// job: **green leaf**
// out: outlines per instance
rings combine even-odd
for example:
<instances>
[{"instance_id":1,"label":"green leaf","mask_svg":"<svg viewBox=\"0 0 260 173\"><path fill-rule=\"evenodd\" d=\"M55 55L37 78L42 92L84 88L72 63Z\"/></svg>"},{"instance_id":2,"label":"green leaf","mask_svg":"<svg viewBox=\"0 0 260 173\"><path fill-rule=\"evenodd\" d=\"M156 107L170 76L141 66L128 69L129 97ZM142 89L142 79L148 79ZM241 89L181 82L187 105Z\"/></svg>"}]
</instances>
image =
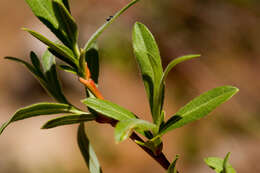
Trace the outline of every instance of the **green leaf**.
<instances>
[{"instance_id":1,"label":"green leaf","mask_svg":"<svg viewBox=\"0 0 260 173\"><path fill-rule=\"evenodd\" d=\"M167 171L167 173L177 173L176 164L179 158L179 154L178 156L177 154L174 160L170 165Z\"/></svg>"},{"instance_id":2,"label":"green leaf","mask_svg":"<svg viewBox=\"0 0 260 173\"><path fill-rule=\"evenodd\" d=\"M52 50L51 52L53 53L53 51L57 54L53 54L58 57L59 58L63 61L71 65L72 66L76 66L77 62L75 58L74 57L73 53L70 49L65 46L58 44L55 43L47 39L47 38L40 34L34 31L24 28L24 30L28 32L33 36L48 46Z\"/></svg>"},{"instance_id":3,"label":"green leaf","mask_svg":"<svg viewBox=\"0 0 260 173\"><path fill-rule=\"evenodd\" d=\"M226 156L224 161L223 159L216 157L209 157L204 159L205 163L217 173L236 173L235 169L230 165L227 161L229 154L226 155L228 156Z\"/></svg>"},{"instance_id":4,"label":"green leaf","mask_svg":"<svg viewBox=\"0 0 260 173\"><path fill-rule=\"evenodd\" d=\"M207 92L194 99L186 105L179 110L174 116L167 121L160 131L160 135L162 135L166 133L171 130L184 126L184 125L200 119L208 114L215 109L215 108L231 98L231 97L239 91L238 89L232 86L225 86L221 87L218 87Z\"/></svg>"},{"instance_id":5,"label":"green leaf","mask_svg":"<svg viewBox=\"0 0 260 173\"><path fill-rule=\"evenodd\" d=\"M50 120L46 123L43 125L42 129L48 129L57 127L67 125L75 124L83 122L95 120L96 118L96 116L92 114L75 114L71 115L65 116L60 117Z\"/></svg>"},{"instance_id":6,"label":"green leaf","mask_svg":"<svg viewBox=\"0 0 260 173\"><path fill-rule=\"evenodd\" d=\"M104 24L93 34L85 45L84 47L84 51L86 51L90 48L92 47L92 46L96 41L99 36L103 33L105 29L109 26L122 14L129 8L133 5L139 1L140 0L133 0L119 11L108 21Z\"/></svg>"},{"instance_id":7,"label":"green leaf","mask_svg":"<svg viewBox=\"0 0 260 173\"><path fill-rule=\"evenodd\" d=\"M223 164L223 173L233 173L229 170L228 161L230 155L230 151L229 154L228 152L224 159Z\"/></svg>"},{"instance_id":8,"label":"green leaf","mask_svg":"<svg viewBox=\"0 0 260 173\"><path fill-rule=\"evenodd\" d=\"M70 66L64 65L59 65L59 68L64 71L67 72L69 72L75 75L77 75L77 70Z\"/></svg>"},{"instance_id":9,"label":"green leaf","mask_svg":"<svg viewBox=\"0 0 260 173\"><path fill-rule=\"evenodd\" d=\"M80 114L84 113L80 111L70 105L66 104L54 103L45 103L46 102L42 103L34 104L33 105L19 109L13 116L11 119L3 124L0 129L0 135L6 127L11 123L17 121L29 118L34 117L41 115L46 115L64 113L71 113Z\"/></svg>"},{"instance_id":10,"label":"green leaf","mask_svg":"<svg viewBox=\"0 0 260 173\"><path fill-rule=\"evenodd\" d=\"M93 148L85 132L84 124L82 122L79 126L78 131L78 144L81 152L87 165L89 169L90 173L102 173L102 170L97 157Z\"/></svg>"},{"instance_id":11,"label":"green leaf","mask_svg":"<svg viewBox=\"0 0 260 173\"><path fill-rule=\"evenodd\" d=\"M137 130L143 132L142 134L146 131L150 130L154 130L156 127L156 125L143 120L138 119L134 118L130 119L124 120L118 122L115 129L115 136L116 142L120 142L125 140L131 135L133 130Z\"/></svg>"},{"instance_id":12,"label":"green leaf","mask_svg":"<svg viewBox=\"0 0 260 173\"><path fill-rule=\"evenodd\" d=\"M163 76L161 80L161 84L163 83L168 75L168 74L171 70L172 69L178 64L191 59L200 57L202 55L198 55L196 54L194 55L186 55L175 59L170 62L166 68L164 72Z\"/></svg>"},{"instance_id":13,"label":"green leaf","mask_svg":"<svg viewBox=\"0 0 260 173\"><path fill-rule=\"evenodd\" d=\"M98 84L99 72L99 57L98 48L96 44L95 44L87 50L85 55L87 64L91 74L91 78L93 79L96 84Z\"/></svg>"},{"instance_id":14,"label":"green leaf","mask_svg":"<svg viewBox=\"0 0 260 173\"><path fill-rule=\"evenodd\" d=\"M33 65L38 72L38 73L42 73L41 68L40 61L36 54L32 51L31 50L30 57L31 61Z\"/></svg>"},{"instance_id":15,"label":"green leaf","mask_svg":"<svg viewBox=\"0 0 260 173\"><path fill-rule=\"evenodd\" d=\"M70 12L70 8L69 1L67 0L62 0L63 3L68 11Z\"/></svg>"},{"instance_id":16,"label":"green leaf","mask_svg":"<svg viewBox=\"0 0 260 173\"><path fill-rule=\"evenodd\" d=\"M21 63L26 66L29 71L42 83L44 83L44 79L45 80L42 75L43 74L39 73L39 71L35 69L35 67L25 61L22 60L14 57L6 57L4 58L10 60L15 61Z\"/></svg>"},{"instance_id":17,"label":"green leaf","mask_svg":"<svg viewBox=\"0 0 260 173\"><path fill-rule=\"evenodd\" d=\"M26 0L27 3L30 7L35 15L36 16L38 17L40 21L48 27L66 46L70 46L70 42L67 37L62 27L60 27L60 24L58 20L55 15L53 7L52 0ZM67 6L69 4L64 0L62 1L66 3L65 5Z\"/></svg>"},{"instance_id":18,"label":"green leaf","mask_svg":"<svg viewBox=\"0 0 260 173\"><path fill-rule=\"evenodd\" d=\"M106 116L120 121L129 119L136 118L136 116L131 112L126 109L119 106L113 103L108 101L95 98L87 98L82 101L85 105L99 113Z\"/></svg>"},{"instance_id":19,"label":"green leaf","mask_svg":"<svg viewBox=\"0 0 260 173\"><path fill-rule=\"evenodd\" d=\"M157 125L160 124L161 103L159 97L163 97L162 96L163 93L159 93L160 81L162 77L163 73L163 72L159 50L155 40L152 34L145 25L142 24L137 22L134 26L133 33L133 46L135 55L138 63L141 70L142 76L147 94L150 103L150 107L152 112L153 120Z\"/></svg>"},{"instance_id":20,"label":"green leaf","mask_svg":"<svg viewBox=\"0 0 260 173\"><path fill-rule=\"evenodd\" d=\"M53 0L52 3L54 12L56 17L59 22L59 28L61 28L64 35L66 35L66 36L70 42L70 46L69 47L75 50L76 49L76 45L78 37L78 30L77 25L74 19L71 15L70 13L62 3L57 0Z\"/></svg>"},{"instance_id":21,"label":"green leaf","mask_svg":"<svg viewBox=\"0 0 260 173\"><path fill-rule=\"evenodd\" d=\"M42 58L44 73L45 73L45 77L47 81L46 83L46 87L48 91L58 102L67 104L69 103L63 93L62 88L59 81L56 69L56 66L55 59L51 53L47 50L44 54Z\"/></svg>"}]
</instances>

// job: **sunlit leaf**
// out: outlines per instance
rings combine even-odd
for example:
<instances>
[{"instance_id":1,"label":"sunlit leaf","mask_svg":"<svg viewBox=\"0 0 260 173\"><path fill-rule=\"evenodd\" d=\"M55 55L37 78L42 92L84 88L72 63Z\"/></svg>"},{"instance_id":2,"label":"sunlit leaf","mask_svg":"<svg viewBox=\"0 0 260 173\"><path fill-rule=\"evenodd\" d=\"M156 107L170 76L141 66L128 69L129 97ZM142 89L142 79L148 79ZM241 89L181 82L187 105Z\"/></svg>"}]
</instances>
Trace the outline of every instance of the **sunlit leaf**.
<instances>
[{"instance_id":1,"label":"sunlit leaf","mask_svg":"<svg viewBox=\"0 0 260 173\"><path fill-rule=\"evenodd\" d=\"M184 125L200 119L207 115L208 114L215 109L215 108L231 98L232 96L238 92L238 89L234 87L230 86L222 86L224 87L219 87L211 90L205 93L194 99L183 107L171 118L170 118L160 130L160 135L162 135L166 133L171 130L184 126Z\"/></svg>"},{"instance_id":2,"label":"sunlit leaf","mask_svg":"<svg viewBox=\"0 0 260 173\"><path fill-rule=\"evenodd\" d=\"M135 55L138 63L141 70L142 76L147 94L149 100L153 118L153 120L156 124L160 124L160 114L161 104L159 97L161 97L163 93L159 93L160 81L162 77L163 73L163 72L160 55L158 47L154 38L152 34L145 25L142 24L137 22L134 26L133 33L133 46Z\"/></svg>"},{"instance_id":3,"label":"sunlit leaf","mask_svg":"<svg viewBox=\"0 0 260 173\"><path fill-rule=\"evenodd\" d=\"M30 7L35 15L36 16L37 16L39 20L49 28L66 46L70 46L70 42L63 30L64 29L60 27L60 24L58 20L55 15L53 7L52 0L26 0L27 3ZM60 0L60 2L62 1L66 3L65 5L67 6L68 5L67 0Z\"/></svg>"},{"instance_id":4,"label":"sunlit leaf","mask_svg":"<svg viewBox=\"0 0 260 173\"><path fill-rule=\"evenodd\" d=\"M136 117L133 113L122 107L118 105L113 103L106 100L103 100L95 98L88 98L82 101L85 105L99 113L101 113L101 114L114 119L116 120L120 120L120 121L133 118L137 118Z\"/></svg>"},{"instance_id":5,"label":"sunlit leaf","mask_svg":"<svg viewBox=\"0 0 260 173\"><path fill-rule=\"evenodd\" d=\"M17 121L33 117L41 115L46 115L64 113L71 113L80 114L84 113L76 109L70 105L66 104L54 103L37 103L39 104L34 104L30 106L19 109L13 116L11 119L3 124L0 129L0 135L6 127L11 123Z\"/></svg>"}]
</instances>

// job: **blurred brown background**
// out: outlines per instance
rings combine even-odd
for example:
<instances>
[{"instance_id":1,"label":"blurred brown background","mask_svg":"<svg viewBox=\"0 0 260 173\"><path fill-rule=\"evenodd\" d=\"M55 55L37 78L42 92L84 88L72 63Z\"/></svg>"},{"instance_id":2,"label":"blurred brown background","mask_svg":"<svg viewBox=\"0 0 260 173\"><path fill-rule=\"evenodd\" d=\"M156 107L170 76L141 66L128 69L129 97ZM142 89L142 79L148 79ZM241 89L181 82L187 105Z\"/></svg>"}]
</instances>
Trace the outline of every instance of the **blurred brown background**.
<instances>
[{"instance_id":1,"label":"blurred brown background","mask_svg":"<svg viewBox=\"0 0 260 173\"><path fill-rule=\"evenodd\" d=\"M240 88L239 94L202 120L171 132L164 137L165 143L164 151L171 161L177 153L181 155L178 165L180 172L207 173L212 171L203 163L203 158L210 156L224 157L227 152L231 152L231 163L239 173L260 173L260 138L259 134L260 122L260 82L259 78L260 68L260 0L166 0L162 1L148 0L142 0L137 5L126 13L100 37L99 42L101 61L101 68L100 87L106 98L127 108L145 119L150 120L148 104L136 62L132 52L131 41L131 29L135 21L139 21L147 25L155 36L161 51L164 67L172 59L185 54L198 53L203 54L200 59L190 61L177 66L171 73L167 81L165 109L168 117L174 114L180 107L199 94L215 87L229 84ZM76 126L69 126L48 130L40 130L41 125L53 116L43 116L14 123L7 129L0 138L0 173L54 173L88 172L77 147L76 138ZM54 36L36 19L24 1L18 0L0 0L0 7L0 88L0 123L5 121L19 108L39 101L52 101L32 76L23 66L3 59L4 56L14 56L28 60L29 51L33 50L39 54L45 50L45 46L19 28L27 27L43 33L54 40ZM116 145L113 136L113 130L110 126L93 123L88 123L86 130L95 148L105 172L141 173L146 172L165 172L155 162L134 144L130 140ZM82 46L93 32L104 23L107 17L113 14L128 2L127 0L73 0L71 4L73 13L80 27L80 42ZM65 92L72 101L83 108L79 101L83 96L83 91L76 79L72 75L60 72Z\"/></svg>"}]
</instances>

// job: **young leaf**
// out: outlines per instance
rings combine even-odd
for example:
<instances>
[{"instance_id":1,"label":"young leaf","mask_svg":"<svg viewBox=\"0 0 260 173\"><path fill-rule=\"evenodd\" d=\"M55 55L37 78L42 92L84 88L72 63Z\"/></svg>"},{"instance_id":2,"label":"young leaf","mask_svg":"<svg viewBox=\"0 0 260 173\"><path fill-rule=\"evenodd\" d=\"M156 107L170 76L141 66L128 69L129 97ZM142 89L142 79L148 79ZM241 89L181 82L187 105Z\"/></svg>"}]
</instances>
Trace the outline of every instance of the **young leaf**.
<instances>
[{"instance_id":1,"label":"young leaf","mask_svg":"<svg viewBox=\"0 0 260 173\"><path fill-rule=\"evenodd\" d=\"M236 173L235 169L230 165L227 161L229 154L226 155L228 156L226 156L224 161L223 159L216 157L209 157L205 159L204 158L205 163L217 173Z\"/></svg>"},{"instance_id":2,"label":"young leaf","mask_svg":"<svg viewBox=\"0 0 260 173\"><path fill-rule=\"evenodd\" d=\"M17 121L33 117L41 115L46 115L64 113L71 113L80 114L84 113L78 110L70 105L66 104L54 103L37 103L39 104L34 104L30 106L19 109L13 116L11 119L3 124L0 129L0 135L6 127L11 123Z\"/></svg>"},{"instance_id":3,"label":"young leaf","mask_svg":"<svg viewBox=\"0 0 260 173\"><path fill-rule=\"evenodd\" d=\"M228 152L224 159L223 164L223 173L232 173L230 169L229 171L228 160L230 155L230 151L229 154Z\"/></svg>"},{"instance_id":4,"label":"young leaf","mask_svg":"<svg viewBox=\"0 0 260 173\"><path fill-rule=\"evenodd\" d=\"M99 57L98 48L96 44L95 44L87 50L85 55L87 64L91 74L91 78L93 79L96 84L98 84L99 72Z\"/></svg>"},{"instance_id":5,"label":"young leaf","mask_svg":"<svg viewBox=\"0 0 260 173\"><path fill-rule=\"evenodd\" d=\"M72 115L64 116L60 117L50 120L42 126L42 129L48 129L57 127L67 125L75 124L83 122L95 120L96 118L96 116L92 114L74 114Z\"/></svg>"},{"instance_id":6,"label":"young leaf","mask_svg":"<svg viewBox=\"0 0 260 173\"><path fill-rule=\"evenodd\" d=\"M71 65L72 66L76 66L77 62L75 58L74 57L73 52L68 48L62 45L58 44L55 43L47 39L47 38L40 34L34 31L24 28L24 30L28 32L33 36L35 37L42 42L48 46L49 46L50 49L55 52L56 52L55 57L57 54L61 56L56 56L59 58L63 61Z\"/></svg>"},{"instance_id":7,"label":"young leaf","mask_svg":"<svg viewBox=\"0 0 260 173\"><path fill-rule=\"evenodd\" d=\"M95 98L88 98L82 101L85 105L99 113L100 113L106 116L120 121L128 119L136 118L136 116L131 112L126 109L119 106L113 103L108 101Z\"/></svg>"},{"instance_id":8,"label":"young leaf","mask_svg":"<svg viewBox=\"0 0 260 173\"><path fill-rule=\"evenodd\" d=\"M99 36L103 33L105 29L109 26L122 14L129 8L133 5L139 1L140 0L133 0L119 11L108 21L97 30L90 38L86 44L85 43L84 50L86 51L93 46L93 45L96 41Z\"/></svg>"},{"instance_id":9,"label":"young leaf","mask_svg":"<svg viewBox=\"0 0 260 173\"><path fill-rule=\"evenodd\" d=\"M115 136L116 142L120 142L126 140L131 134L133 130L137 130L143 132L150 130L154 130L156 127L156 125L143 120L138 119L134 118L130 119L124 120L118 122L115 129Z\"/></svg>"},{"instance_id":10,"label":"young leaf","mask_svg":"<svg viewBox=\"0 0 260 173\"><path fill-rule=\"evenodd\" d=\"M66 46L70 46L70 42L60 26L60 24L58 20L55 15L52 2L54 0L26 0L27 4L29 5L36 17L52 31ZM66 6L68 5L67 0L61 0L67 4L65 4Z\"/></svg>"},{"instance_id":11,"label":"young leaf","mask_svg":"<svg viewBox=\"0 0 260 173\"><path fill-rule=\"evenodd\" d=\"M218 87L207 92L194 99L183 107L170 119L165 124L160 131L160 135L162 135L166 133L171 130L184 126L184 125L200 119L208 114L212 111L218 106L228 100L235 94L238 92L238 89L234 87L230 86L225 86L221 87Z\"/></svg>"},{"instance_id":12,"label":"young leaf","mask_svg":"<svg viewBox=\"0 0 260 173\"><path fill-rule=\"evenodd\" d=\"M52 0L53 9L56 17L59 22L59 27L64 34L70 42L70 48L74 49L74 51L77 51L76 45L76 44L78 37L78 30L77 25L75 21L69 12L63 4L57 0Z\"/></svg>"},{"instance_id":13,"label":"young leaf","mask_svg":"<svg viewBox=\"0 0 260 173\"><path fill-rule=\"evenodd\" d=\"M151 109L153 118L153 120L157 125L160 124L160 112L159 108L161 107L161 103L158 102L159 98L162 94L163 93L159 93L160 80L161 80L163 73L160 56L159 50L155 40L152 34L148 29L147 27L140 23L136 23L134 26L133 33L133 46L135 55L141 71L145 87L150 104Z\"/></svg>"},{"instance_id":14,"label":"young leaf","mask_svg":"<svg viewBox=\"0 0 260 173\"><path fill-rule=\"evenodd\" d=\"M161 80L161 84L163 83L168 75L168 74L170 71L172 69L178 64L180 63L191 59L200 57L202 55L187 55L180 57L173 60L169 63L164 72L163 76Z\"/></svg>"},{"instance_id":15,"label":"young leaf","mask_svg":"<svg viewBox=\"0 0 260 173\"><path fill-rule=\"evenodd\" d=\"M81 152L87 165L90 172L91 173L102 173L102 170L97 157L93 148L85 132L84 124L82 123L80 123L78 130L78 137L77 135L78 140L78 144Z\"/></svg>"},{"instance_id":16,"label":"young leaf","mask_svg":"<svg viewBox=\"0 0 260 173\"><path fill-rule=\"evenodd\" d=\"M178 156L177 154L174 160L169 167L167 173L178 173L176 168L176 164L179 158L179 154Z\"/></svg>"}]
</instances>

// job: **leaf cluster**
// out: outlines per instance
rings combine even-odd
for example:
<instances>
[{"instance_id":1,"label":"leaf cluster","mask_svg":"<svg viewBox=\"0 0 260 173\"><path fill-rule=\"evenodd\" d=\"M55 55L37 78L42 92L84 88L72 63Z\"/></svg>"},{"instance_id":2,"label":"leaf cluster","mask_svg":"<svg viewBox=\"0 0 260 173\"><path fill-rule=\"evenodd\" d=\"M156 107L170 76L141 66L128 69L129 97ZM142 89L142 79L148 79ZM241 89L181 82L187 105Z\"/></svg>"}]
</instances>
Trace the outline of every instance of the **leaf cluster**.
<instances>
[{"instance_id":1,"label":"leaf cluster","mask_svg":"<svg viewBox=\"0 0 260 173\"><path fill-rule=\"evenodd\" d=\"M58 41L52 41L41 34L35 31L25 28L23 29L48 47L40 59L34 52L30 53L30 63L14 57L5 57L7 59L21 63L32 73L49 95L53 97L56 101L55 103L39 103L19 109L10 119L1 126L0 133L11 123L21 120L42 115L59 114L66 114L50 120L41 127L44 129L48 129L60 126L72 124L79 124L78 131L78 145L83 156L91 173L97 173L102 172L102 170L92 146L84 130L84 122L91 121L95 121L99 122L100 118L105 123L115 122L115 138L116 142L122 142L131 136L134 132L142 135L144 140L135 140L136 143L150 153L151 156L155 158L162 154L162 136L175 129L205 117L217 107L229 99L238 92L238 88L231 86L223 86L212 89L195 98L181 108L168 119L163 109L165 90L165 81L170 71L181 62L200 57L201 56L196 54L183 56L172 60L167 67L163 70L159 49L154 37L147 27L138 21L134 24L132 36L133 48L134 53L139 66L150 108L150 110L153 121L149 122L140 118L132 112L116 104L104 99L97 87L99 75L99 59L98 48L96 42L98 38L104 31L111 24L124 12L130 7L135 4L139 0L133 0L114 15L111 19L107 21L92 35L83 48L79 49L78 41L79 31L75 20L72 16L68 0L25 0L36 17L55 35ZM88 109L88 111L81 110L72 104L65 96L56 70L59 69L74 74L86 88L86 97L82 102ZM205 162L216 170L220 170L224 173L233 173L227 161L223 161L213 158L208 158ZM169 173L177 173L176 164L179 156L176 157L172 164L167 165ZM55 61L57 57L63 64L57 65ZM218 165L223 162L223 169Z\"/></svg>"}]
</instances>

